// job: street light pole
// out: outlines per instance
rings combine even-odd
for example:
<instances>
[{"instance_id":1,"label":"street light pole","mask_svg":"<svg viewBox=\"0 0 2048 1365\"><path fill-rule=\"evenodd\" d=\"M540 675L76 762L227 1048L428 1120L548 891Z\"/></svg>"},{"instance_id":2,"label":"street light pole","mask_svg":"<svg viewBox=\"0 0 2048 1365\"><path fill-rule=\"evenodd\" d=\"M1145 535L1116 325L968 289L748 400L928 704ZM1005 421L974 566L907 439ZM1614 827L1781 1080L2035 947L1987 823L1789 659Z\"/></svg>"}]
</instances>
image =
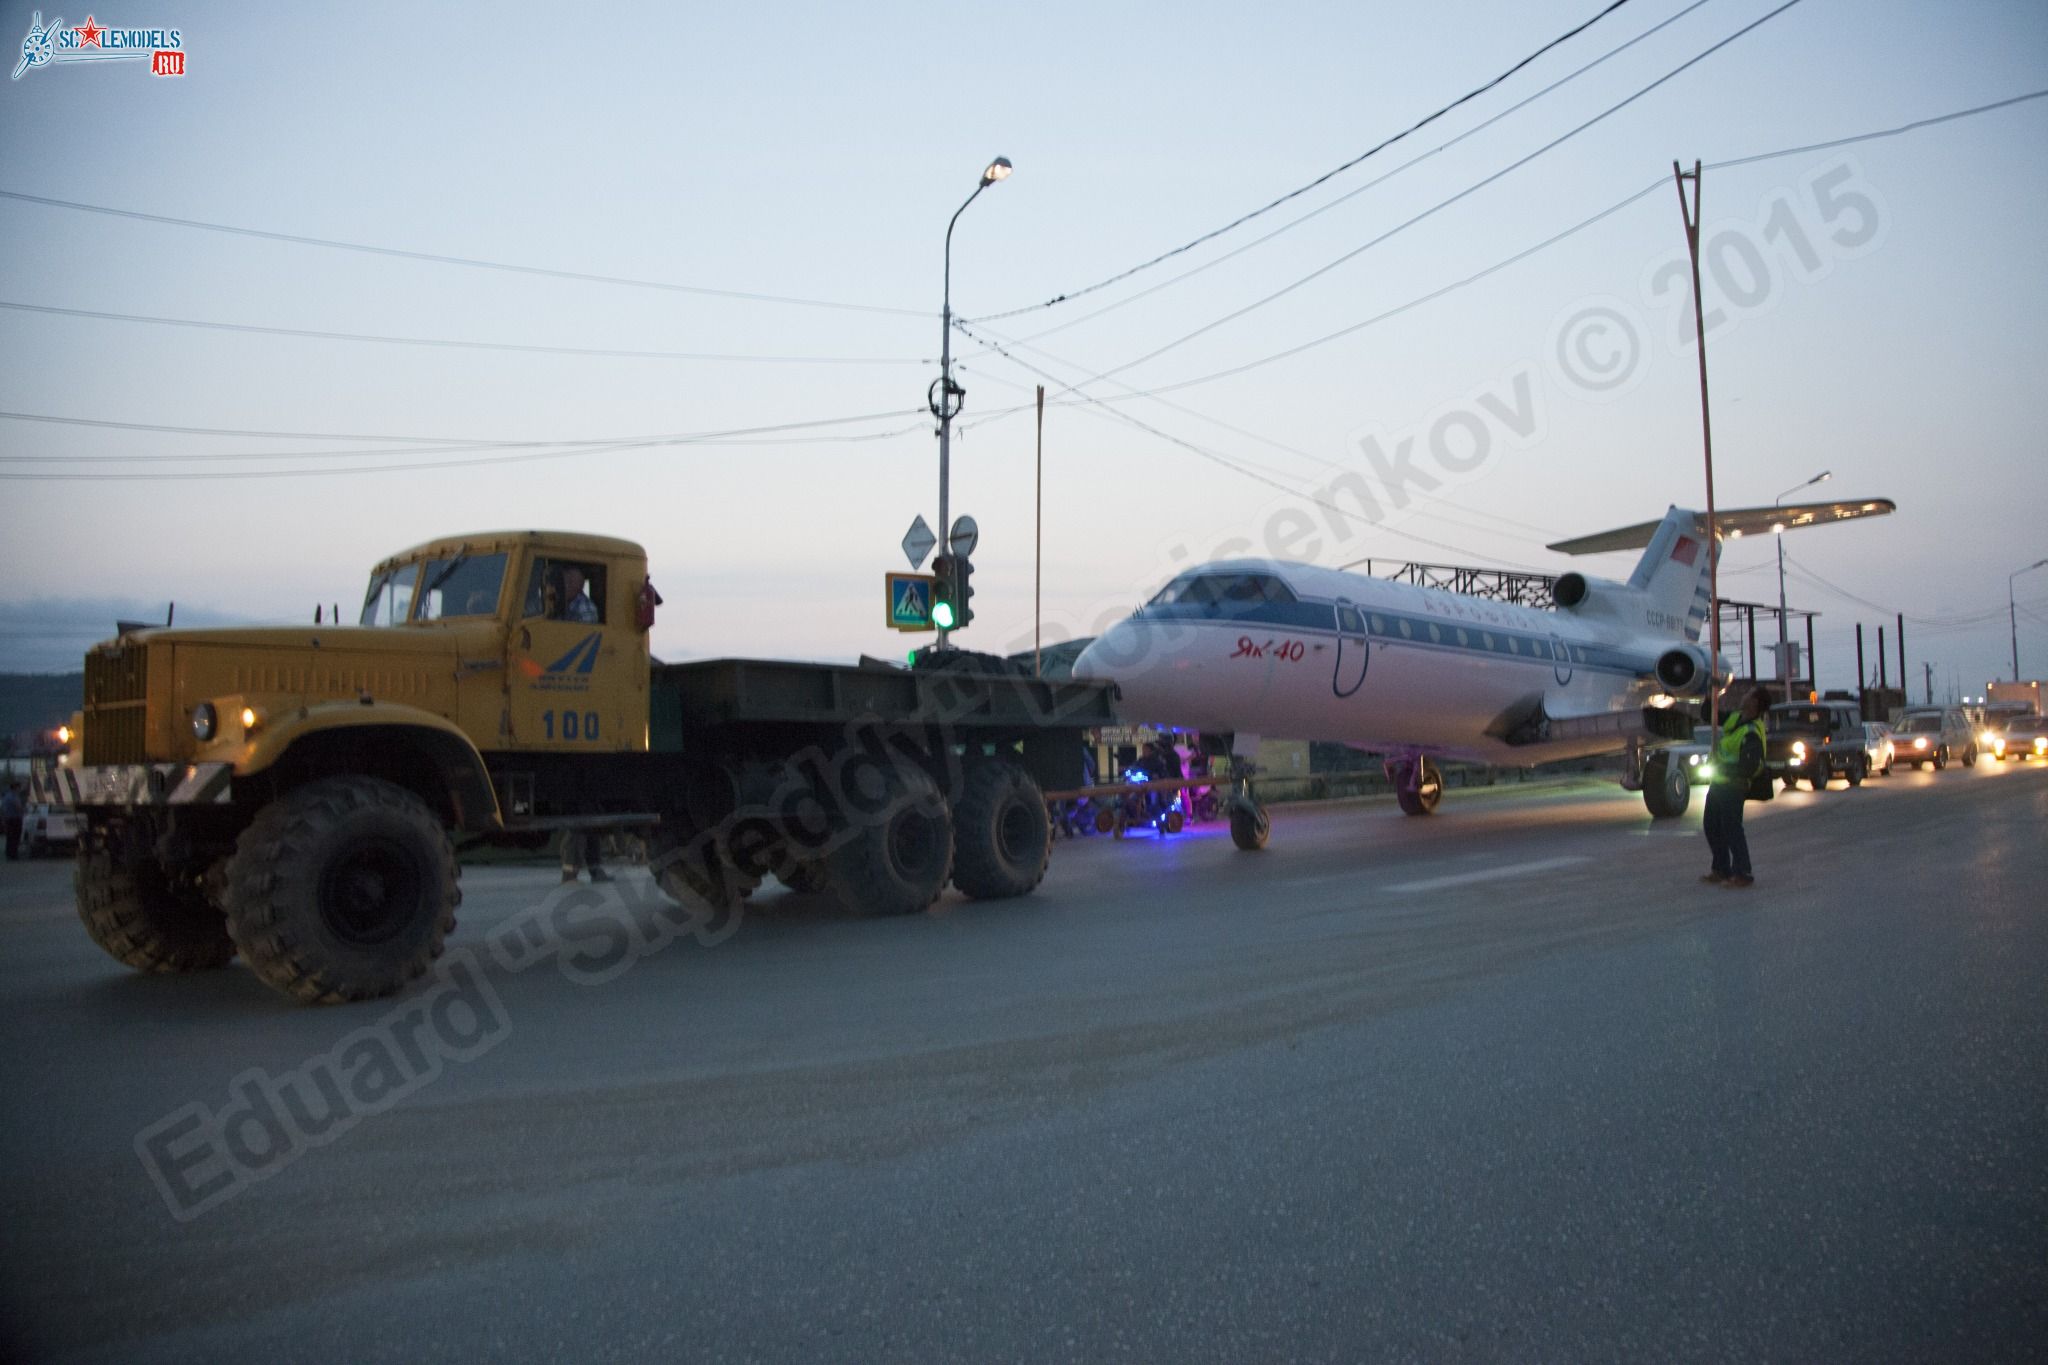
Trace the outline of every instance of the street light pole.
<instances>
[{"instance_id":1,"label":"street light pole","mask_svg":"<svg viewBox=\"0 0 2048 1365\"><path fill-rule=\"evenodd\" d=\"M2016 602L2014 591L2014 583L2017 577L2037 569L2048 567L2048 559L2044 559L2010 574L2008 580L2009 610L2009 620L2011 635L2013 682L2021 681L2017 651Z\"/></svg>"},{"instance_id":2,"label":"street light pole","mask_svg":"<svg viewBox=\"0 0 2048 1365\"><path fill-rule=\"evenodd\" d=\"M1005 157L998 156L985 169L977 186L951 218L945 235L942 322L941 376L931 390L929 407L939 421L939 522L940 554L950 554L950 428L952 419L959 410L965 391L953 382L950 364L950 254L953 231L960 217L985 188L1009 176L1013 164ZM950 632L942 628L937 634L937 647L944 649Z\"/></svg>"},{"instance_id":3,"label":"street light pole","mask_svg":"<svg viewBox=\"0 0 2048 1365\"><path fill-rule=\"evenodd\" d=\"M1781 521L1772 526L1777 538L1778 585L1780 598L1778 622L1779 630L1778 665L1781 690L1781 701L1791 701L1790 689L1791 673L1789 659L1788 623L1783 536L1786 527ZM1774 507L1780 506L1784 498L1807 487L1826 481L1831 478L1831 471L1823 471L1815 476L1781 493L1774 500Z\"/></svg>"}]
</instances>

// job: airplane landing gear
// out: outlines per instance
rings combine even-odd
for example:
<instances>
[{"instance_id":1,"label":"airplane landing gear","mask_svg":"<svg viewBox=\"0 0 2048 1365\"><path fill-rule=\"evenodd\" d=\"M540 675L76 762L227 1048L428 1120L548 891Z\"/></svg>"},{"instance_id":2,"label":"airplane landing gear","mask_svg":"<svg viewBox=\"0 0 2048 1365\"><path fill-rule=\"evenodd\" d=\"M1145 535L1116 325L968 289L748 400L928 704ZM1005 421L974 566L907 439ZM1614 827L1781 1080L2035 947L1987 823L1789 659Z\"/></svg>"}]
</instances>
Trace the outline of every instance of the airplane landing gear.
<instances>
[{"instance_id":1,"label":"airplane landing gear","mask_svg":"<svg viewBox=\"0 0 2048 1365\"><path fill-rule=\"evenodd\" d=\"M1229 814L1232 841L1238 849L1248 851L1255 851L1265 848L1270 832L1270 821L1266 810L1247 793L1241 793L1231 801Z\"/></svg>"},{"instance_id":2,"label":"airplane landing gear","mask_svg":"<svg viewBox=\"0 0 2048 1365\"><path fill-rule=\"evenodd\" d=\"M1649 814L1656 819L1672 819L1683 815L1689 803L1690 781L1687 765L1678 761L1669 752L1660 751L1650 754L1645 762L1641 789Z\"/></svg>"},{"instance_id":3,"label":"airplane landing gear","mask_svg":"<svg viewBox=\"0 0 2048 1365\"><path fill-rule=\"evenodd\" d=\"M1443 789L1441 773L1425 755L1409 759L1392 760L1387 765L1387 775L1394 786L1398 804L1404 813L1413 816L1432 814L1439 804Z\"/></svg>"}]
</instances>

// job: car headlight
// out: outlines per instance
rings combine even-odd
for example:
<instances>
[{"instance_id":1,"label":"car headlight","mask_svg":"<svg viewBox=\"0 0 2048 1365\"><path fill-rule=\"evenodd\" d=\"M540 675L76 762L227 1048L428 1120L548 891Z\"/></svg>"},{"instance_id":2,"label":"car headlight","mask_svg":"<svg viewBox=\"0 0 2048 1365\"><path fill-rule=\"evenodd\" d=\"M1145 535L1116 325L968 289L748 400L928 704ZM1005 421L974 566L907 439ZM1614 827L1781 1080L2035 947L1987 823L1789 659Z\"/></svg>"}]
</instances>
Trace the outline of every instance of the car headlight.
<instances>
[{"instance_id":1,"label":"car headlight","mask_svg":"<svg viewBox=\"0 0 2048 1365\"><path fill-rule=\"evenodd\" d=\"M2037 753L2048 752L2048 737L2037 737L2032 744Z\"/></svg>"},{"instance_id":2,"label":"car headlight","mask_svg":"<svg viewBox=\"0 0 2048 1365\"><path fill-rule=\"evenodd\" d=\"M1807 749L1803 741L1797 741L1795 740L1792 745L1792 752L1795 758L1802 758L1807 754Z\"/></svg>"},{"instance_id":3,"label":"car headlight","mask_svg":"<svg viewBox=\"0 0 2048 1365\"><path fill-rule=\"evenodd\" d=\"M1714 775L1714 769L1711 763L1703 763L1699 765L1699 771L1702 778L1711 781Z\"/></svg>"},{"instance_id":4,"label":"car headlight","mask_svg":"<svg viewBox=\"0 0 2048 1365\"><path fill-rule=\"evenodd\" d=\"M2002 738L1996 738L1990 741L1990 745L1996 753L2002 754L2006 748L2006 741Z\"/></svg>"},{"instance_id":5,"label":"car headlight","mask_svg":"<svg viewBox=\"0 0 2048 1365\"><path fill-rule=\"evenodd\" d=\"M218 720L216 709L211 702L202 702L193 709L191 721L192 731L196 739L203 743L211 741L217 732Z\"/></svg>"},{"instance_id":6,"label":"car headlight","mask_svg":"<svg viewBox=\"0 0 2048 1365\"><path fill-rule=\"evenodd\" d=\"M240 724L245 735L252 733L257 729L261 722L261 714L254 708L250 706L244 706L239 713Z\"/></svg>"},{"instance_id":7,"label":"car headlight","mask_svg":"<svg viewBox=\"0 0 2048 1365\"><path fill-rule=\"evenodd\" d=\"M1916 750L1925 751L1928 747L1928 742L1925 737L1915 738L1914 747Z\"/></svg>"},{"instance_id":8,"label":"car headlight","mask_svg":"<svg viewBox=\"0 0 2048 1365\"><path fill-rule=\"evenodd\" d=\"M1688 755L1688 766L1699 766L1702 761L1702 756L1696 753Z\"/></svg>"},{"instance_id":9,"label":"car headlight","mask_svg":"<svg viewBox=\"0 0 2048 1365\"><path fill-rule=\"evenodd\" d=\"M1997 736L1991 732L1988 731L1983 733L1980 737L1981 742L1988 747L2000 743Z\"/></svg>"}]
</instances>

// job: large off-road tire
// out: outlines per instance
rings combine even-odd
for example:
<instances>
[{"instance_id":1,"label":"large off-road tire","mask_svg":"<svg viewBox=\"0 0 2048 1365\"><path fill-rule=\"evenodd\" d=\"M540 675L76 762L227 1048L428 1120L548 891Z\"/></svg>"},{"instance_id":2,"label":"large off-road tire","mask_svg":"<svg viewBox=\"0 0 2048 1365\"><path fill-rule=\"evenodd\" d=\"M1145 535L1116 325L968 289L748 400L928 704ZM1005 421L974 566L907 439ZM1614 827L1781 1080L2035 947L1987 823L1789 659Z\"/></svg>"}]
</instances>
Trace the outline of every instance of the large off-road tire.
<instances>
[{"instance_id":1,"label":"large off-road tire","mask_svg":"<svg viewBox=\"0 0 2048 1365\"><path fill-rule=\"evenodd\" d=\"M1648 811L1654 819L1669 819L1683 816L1689 805L1691 780L1686 764L1675 761L1671 753L1659 751L1650 755L1645 762L1643 796Z\"/></svg>"},{"instance_id":2,"label":"large off-road tire","mask_svg":"<svg viewBox=\"0 0 2048 1365\"><path fill-rule=\"evenodd\" d=\"M73 874L78 913L91 938L112 957L133 969L154 973L188 973L224 967L237 952L220 910L210 903L198 884L174 882L151 856L126 850L96 831L83 840Z\"/></svg>"},{"instance_id":3,"label":"large off-road tire","mask_svg":"<svg viewBox=\"0 0 2048 1365\"><path fill-rule=\"evenodd\" d=\"M967 771L963 793L953 812L954 865L953 882L964 894L976 899L1001 899L1029 894L1043 879L1049 860L1051 831L1042 790L1025 770L1007 761L975 763Z\"/></svg>"},{"instance_id":4,"label":"large off-road tire","mask_svg":"<svg viewBox=\"0 0 2048 1365\"><path fill-rule=\"evenodd\" d=\"M792 861L777 876L790 891L806 895L821 894L830 888L829 876L822 862L817 860Z\"/></svg>"},{"instance_id":5,"label":"large off-road tire","mask_svg":"<svg viewBox=\"0 0 2048 1365\"><path fill-rule=\"evenodd\" d=\"M417 796L394 784L363 776L328 777L293 791L263 810L243 833L228 871L227 927L246 962L266 984L303 1002L329 1004L388 996L424 974L441 951L460 898L453 847L432 811Z\"/></svg>"},{"instance_id":6,"label":"large off-road tire","mask_svg":"<svg viewBox=\"0 0 2048 1365\"><path fill-rule=\"evenodd\" d=\"M873 801L873 812L851 812L852 827L843 832L824 859L834 895L853 913L868 918L925 912L938 898L951 875L954 840L950 814L935 781L921 769L898 765L882 771L880 792Z\"/></svg>"},{"instance_id":7,"label":"large off-road tire","mask_svg":"<svg viewBox=\"0 0 2048 1365\"><path fill-rule=\"evenodd\" d=\"M1229 816L1232 841L1237 848L1244 851L1258 851L1266 846L1270 833L1270 820L1264 808L1251 801L1237 800L1230 805Z\"/></svg>"}]
</instances>

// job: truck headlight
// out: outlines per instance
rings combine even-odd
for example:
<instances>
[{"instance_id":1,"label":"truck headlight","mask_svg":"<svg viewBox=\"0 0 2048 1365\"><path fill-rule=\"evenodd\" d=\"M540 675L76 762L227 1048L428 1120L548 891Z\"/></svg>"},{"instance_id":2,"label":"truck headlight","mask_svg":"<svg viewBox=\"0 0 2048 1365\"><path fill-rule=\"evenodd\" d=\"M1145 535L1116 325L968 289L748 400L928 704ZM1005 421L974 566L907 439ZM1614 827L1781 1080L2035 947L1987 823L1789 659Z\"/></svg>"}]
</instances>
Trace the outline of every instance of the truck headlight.
<instances>
[{"instance_id":1,"label":"truck headlight","mask_svg":"<svg viewBox=\"0 0 2048 1365\"><path fill-rule=\"evenodd\" d=\"M1914 744L1914 748L1919 751L1925 751L1928 747L1928 742L1925 737L1915 738Z\"/></svg>"},{"instance_id":2,"label":"truck headlight","mask_svg":"<svg viewBox=\"0 0 2048 1365\"><path fill-rule=\"evenodd\" d=\"M2048 738L2038 737L2033 741L2033 746L2036 753L2048 752Z\"/></svg>"},{"instance_id":3,"label":"truck headlight","mask_svg":"<svg viewBox=\"0 0 2048 1365\"><path fill-rule=\"evenodd\" d=\"M218 719L215 707L209 702L202 702L193 709L191 721L192 731L196 739L203 743L211 741L217 732Z\"/></svg>"}]
</instances>

